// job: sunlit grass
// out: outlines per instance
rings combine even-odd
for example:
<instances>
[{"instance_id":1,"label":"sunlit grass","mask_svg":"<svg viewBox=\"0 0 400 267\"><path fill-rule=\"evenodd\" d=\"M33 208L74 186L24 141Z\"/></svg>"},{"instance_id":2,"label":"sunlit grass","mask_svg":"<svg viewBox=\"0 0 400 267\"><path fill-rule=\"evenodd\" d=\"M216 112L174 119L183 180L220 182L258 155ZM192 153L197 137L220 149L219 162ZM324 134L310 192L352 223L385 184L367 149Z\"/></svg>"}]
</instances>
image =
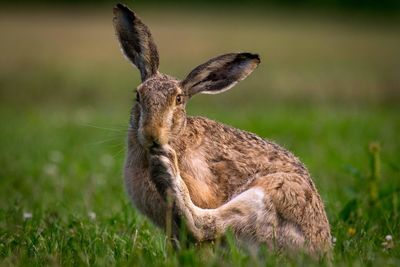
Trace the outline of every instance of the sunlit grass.
<instances>
[{"instance_id":1,"label":"sunlit grass","mask_svg":"<svg viewBox=\"0 0 400 267\"><path fill-rule=\"evenodd\" d=\"M167 251L164 235L136 213L125 195L121 173L124 154L124 126L127 114L90 110L79 110L70 112L60 111L51 113L36 111L13 114L13 120L1 128L0 145L2 152L0 157L1 169L0 193L1 221L1 243L0 254L5 263L26 264L34 262L38 264L111 264L118 263L174 265L180 263L191 263L201 265L212 263L219 265L226 261L236 265L255 261L259 264L272 261L278 264L294 264L299 259L287 260L276 255L265 255L256 258L242 251L236 256L230 250L213 248L200 252L195 247L176 252ZM308 166L324 199L336 241L335 256L337 263L399 262L397 240L399 230L398 197L400 189L397 182L399 178L399 147L395 134L399 129L399 123L393 124L394 118L390 111L365 111L361 114L349 111L343 118L340 111L318 109L312 110L296 109L295 113L277 109L265 114L252 113L247 118L219 113L210 116L244 129L250 130L281 143L299 155ZM368 179L370 173L368 148L369 140L378 140L381 144L381 178L378 185L379 200L370 205ZM383 244L386 235L393 235L395 247L386 249ZM212 253L200 260L201 253ZM4 112L3 120L12 113Z\"/></svg>"}]
</instances>

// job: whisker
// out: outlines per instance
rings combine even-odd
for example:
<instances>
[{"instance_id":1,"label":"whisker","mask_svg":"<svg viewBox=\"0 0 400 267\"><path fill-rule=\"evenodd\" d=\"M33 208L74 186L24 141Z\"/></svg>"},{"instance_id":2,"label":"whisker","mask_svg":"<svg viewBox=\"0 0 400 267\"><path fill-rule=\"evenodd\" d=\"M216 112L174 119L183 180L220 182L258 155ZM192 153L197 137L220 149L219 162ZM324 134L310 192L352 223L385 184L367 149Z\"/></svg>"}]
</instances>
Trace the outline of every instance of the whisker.
<instances>
[{"instance_id":1,"label":"whisker","mask_svg":"<svg viewBox=\"0 0 400 267\"><path fill-rule=\"evenodd\" d=\"M104 130L106 130L118 132L123 132L127 130L126 127L126 125L124 129L120 128L122 129L112 128L99 126L91 124L80 124L81 126L94 128Z\"/></svg>"},{"instance_id":2,"label":"whisker","mask_svg":"<svg viewBox=\"0 0 400 267\"><path fill-rule=\"evenodd\" d=\"M121 139L119 138L123 139L122 138L118 136L119 137L113 137L106 139L98 141L91 142L89 143L84 144L86 145L94 145L103 144L108 142L112 142Z\"/></svg>"},{"instance_id":3,"label":"whisker","mask_svg":"<svg viewBox=\"0 0 400 267\"><path fill-rule=\"evenodd\" d=\"M125 151L125 147L122 147L122 148L111 156L114 158L115 158L120 155L123 154L121 153Z\"/></svg>"}]
</instances>

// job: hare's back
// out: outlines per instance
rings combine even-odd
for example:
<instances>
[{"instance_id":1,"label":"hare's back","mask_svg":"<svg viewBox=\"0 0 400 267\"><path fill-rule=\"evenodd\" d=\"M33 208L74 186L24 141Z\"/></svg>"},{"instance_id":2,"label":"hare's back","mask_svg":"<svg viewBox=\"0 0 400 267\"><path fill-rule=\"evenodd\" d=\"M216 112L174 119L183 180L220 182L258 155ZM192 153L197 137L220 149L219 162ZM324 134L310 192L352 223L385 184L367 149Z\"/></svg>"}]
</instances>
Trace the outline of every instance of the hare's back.
<instances>
[{"instance_id":1,"label":"hare's back","mask_svg":"<svg viewBox=\"0 0 400 267\"><path fill-rule=\"evenodd\" d=\"M279 172L292 173L296 173L309 180L309 174L307 170L297 157L290 152L275 143L266 140L252 133L231 127L209 119L201 117L189 117L187 124L188 140L187 148L189 153L201 154L207 163L213 175L220 181L224 180L236 187L249 181L249 179Z\"/></svg>"}]
</instances>

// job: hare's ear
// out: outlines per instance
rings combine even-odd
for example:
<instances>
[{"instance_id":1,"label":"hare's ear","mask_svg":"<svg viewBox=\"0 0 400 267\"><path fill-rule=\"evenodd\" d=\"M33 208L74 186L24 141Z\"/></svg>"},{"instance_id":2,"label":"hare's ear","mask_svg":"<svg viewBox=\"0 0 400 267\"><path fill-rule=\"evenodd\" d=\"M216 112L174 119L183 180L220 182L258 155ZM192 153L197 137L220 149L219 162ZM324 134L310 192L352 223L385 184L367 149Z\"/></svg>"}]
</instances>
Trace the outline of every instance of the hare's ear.
<instances>
[{"instance_id":1,"label":"hare's ear","mask_svg":"<svg viewBox=\"0 0 400 267\"><path fill-rule=\"evenodd\" d=\"M157 49L150 32L147 26L140 20L138 16L126 6L118 3L113 10L114 16L113 21L114 27L122 49L127 58L140 70L142 82L158 72L159 58Z\"/></svg>"},{"instance_id":2,"label":"hare's ear","mask_svg":"<svg viewBox=\"0 0 400 267\"><path fill-rule=\"evenodd\" d=\"M260 58L257 54L245 53L232 53L219 56L208 61L192 70L189 74L181 83L181 85L189 96L191 96L197 93L216 94L227 90L231 88L240 81L244 79L257 67L260 62Z\"/></svg>"}]
</instances>

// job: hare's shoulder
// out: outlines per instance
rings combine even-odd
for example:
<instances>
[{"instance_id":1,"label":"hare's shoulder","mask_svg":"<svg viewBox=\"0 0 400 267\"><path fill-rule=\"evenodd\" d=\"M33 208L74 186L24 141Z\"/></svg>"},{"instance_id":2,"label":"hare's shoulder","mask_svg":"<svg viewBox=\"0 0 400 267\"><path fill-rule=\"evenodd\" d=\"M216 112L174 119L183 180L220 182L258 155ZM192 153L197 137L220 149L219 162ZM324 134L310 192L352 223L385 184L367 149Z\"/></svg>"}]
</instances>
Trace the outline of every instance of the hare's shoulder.
<instances>
[{"instance_id":1,"label":"hare's shoulder","mask_svg":"<svg viewBox=\"0 0 400 267\"><path fill-rule=\"evenodd\" d=\"M188 124L197 134L202 141L203 148L210 151L209 156L213 155L221 159L221 153L228 157L232 160L240 162L244 160L249 164L263 168L267 173L282 172L289 172L300 173L307 176L309 175L307 169L301 161L289 151L275 143L260 137L253 133L239 129L202 117L188 117Z\"/></svg>"},{"instance_id":2,"label":"hare's shoulder","mask_svg":"<svg viewBox=\"0 0 400 267\"><path fill-rule=\"evenodd\" d=\"M249 144L253 150L271 151L270 152L275 151L284 154L289 157L293 155L287 150L277 144L273 142L263 138L253 133L230 126L207 118L199 116L193 117L188 117L188 124L191 132L195 132L200 138L207 139L212 139L209 141L214 141L218 144L221 143L224 145L235 146L236 149L240 149L241 146L247 147Z\"/></svg>"}]
</instances>

